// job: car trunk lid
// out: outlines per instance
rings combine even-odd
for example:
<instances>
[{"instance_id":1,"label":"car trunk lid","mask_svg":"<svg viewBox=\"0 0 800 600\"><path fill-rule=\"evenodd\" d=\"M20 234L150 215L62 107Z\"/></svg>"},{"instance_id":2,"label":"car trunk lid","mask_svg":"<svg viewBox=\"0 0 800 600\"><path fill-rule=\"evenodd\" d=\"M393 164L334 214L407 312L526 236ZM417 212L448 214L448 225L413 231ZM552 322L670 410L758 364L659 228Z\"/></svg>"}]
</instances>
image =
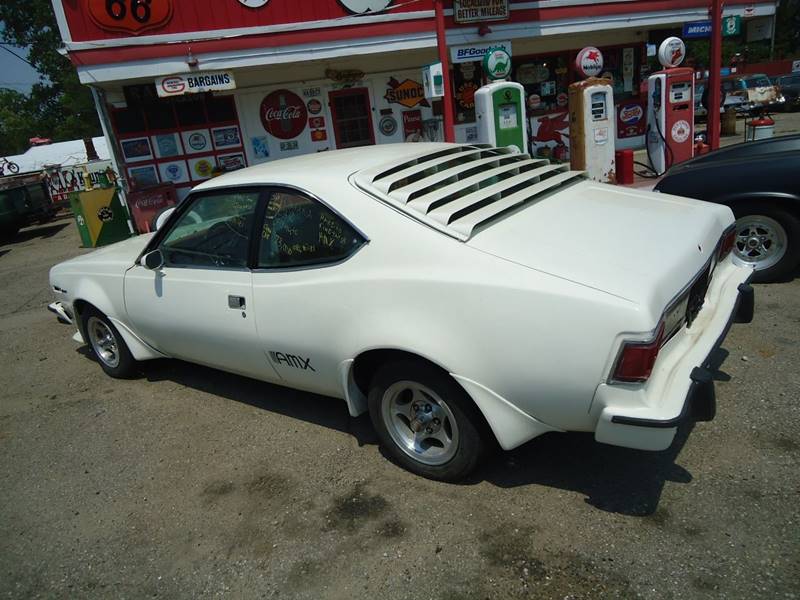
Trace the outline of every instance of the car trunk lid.
<instances>
[{"instance_id":1,"label":"car trunk lid","mask_svg":"<svg viewBox=\"0 0 800 600\"><path fill-rule=\"evenodd\" d=\"M698 201L658 193L629 190L587 181L583 181L541 199L476 232L466 243L475 248L499 257L633 301L651 305L660 311L699 273L715 251L722 232L733 220L729 208Z\"/></svg>"}]
</instances>

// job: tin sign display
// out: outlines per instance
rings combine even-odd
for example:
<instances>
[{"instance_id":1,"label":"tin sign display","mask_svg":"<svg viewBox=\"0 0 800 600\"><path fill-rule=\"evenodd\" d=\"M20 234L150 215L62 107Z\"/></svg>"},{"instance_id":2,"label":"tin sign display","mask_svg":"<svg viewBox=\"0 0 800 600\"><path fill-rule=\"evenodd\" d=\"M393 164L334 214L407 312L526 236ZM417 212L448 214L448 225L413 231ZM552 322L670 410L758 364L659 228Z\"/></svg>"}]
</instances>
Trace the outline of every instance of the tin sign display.
<instances>
[{"instance_id":1,"label":"tin sign display","mask_svg":"<svg viewBox=\"0 0 800 600\"><path fill-rule=\"evenodd\" d=\"M603 69L604 64L602 52L595 47L585 47L577 54L575 65L578 72L584 78L599 76Z\"/></svg>"},{"instance_id":2,"label":"tin sign display","mask_svg":"<svg viewBox=\"0 0 800 600\"><path fill-rule=\"evenodd\" d=\"M236 88L236 84L233 73L228 71L212 72L170 75L156 79L155 83L158 96L165 97L213 91L232 90Z\"/></svg>"},{"instance_id":3,"label":"tin sign display","mask_svg":"<svg viewBox=\"0 0 800 600\"><path fill-rule=\"evenodd\" d=\"M483 61L484 70L488 78L494 80L501 80L507 78L511 71L511 56L507 51L501 48L491 48L485 55Z\"/></svg>"},{"instance_id":4,"label":"tin sign display","mask_svg":"<svg viewBox=\"0 0 800 600\"><path fill-rule=\"evenodd\" d=\"M686 50L684 42L679 37L669 37L663 41L659 47L657 56L660 64L666 68L673 68L679 66L685 58Z\"/></svg>"}]
</instances>

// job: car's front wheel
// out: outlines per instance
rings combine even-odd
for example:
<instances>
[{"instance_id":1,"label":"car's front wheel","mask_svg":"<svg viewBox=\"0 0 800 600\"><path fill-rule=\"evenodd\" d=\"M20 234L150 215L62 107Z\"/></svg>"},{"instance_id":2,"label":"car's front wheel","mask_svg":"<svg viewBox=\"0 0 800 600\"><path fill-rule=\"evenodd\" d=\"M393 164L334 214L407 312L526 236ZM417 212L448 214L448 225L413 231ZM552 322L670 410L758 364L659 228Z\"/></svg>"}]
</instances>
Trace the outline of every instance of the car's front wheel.
<instances>
[{"instance_id":1,"label":"car's front wheel","mask_svg":"<svg viewBox=\"0 0 800 600\"><path fill-rule=\"evenodd\" d=\"M137 363L131 354L123 339L116 328L105 315L90 307L84 310L82 315L83 331L86 337L86 342L105 373L114 378L128 378L134 375L136 371Z\"/></svg>"},{"instance_id":2,"label":"car's front wheel","mask_svg":"<svg viewBox=\"0 0 800 600\"><path fill-rule=\"evenodd\" d=\"M375 429L382 444L395 460L410 471L432 479L451 481L463 478L475 468L486 447L481 431L482 420L476 408L463 389L446 373L421 361L408 360L390 363L380 368L373 377L369 393L369 412Z\"/></svg>"},{"instance_id":3,"label":"car's front wheel","mask_svg":"<svg viewBox=\"0 0 800 600\"><path fill-rule=\"evenodd\" d=\"M753 282L770 282L783 279L790 275L800 262L800 220L793 214L780 207L764 203L754 203L733 207L736 218L736 238L734 248L734 261L740 264L753 266L755 270Z\"/></svg>"}]
</instances>

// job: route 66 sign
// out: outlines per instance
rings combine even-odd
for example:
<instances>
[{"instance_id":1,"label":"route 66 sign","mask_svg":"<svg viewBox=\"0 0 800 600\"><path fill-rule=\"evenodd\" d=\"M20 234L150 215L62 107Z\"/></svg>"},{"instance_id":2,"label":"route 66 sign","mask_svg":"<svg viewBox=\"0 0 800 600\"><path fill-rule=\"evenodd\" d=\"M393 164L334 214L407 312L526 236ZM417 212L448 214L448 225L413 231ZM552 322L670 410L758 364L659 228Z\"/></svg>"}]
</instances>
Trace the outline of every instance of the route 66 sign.
<instances>
[{"instance_id":1,"label":"route 66 sign","mask_svg":"<svg viewBox=\"0 0 800 600\"><path fill-rule=\"evenodd\" d=\"M137 35L145 31L160 27L168 22L171 18L173 9L171 0L85 0L88 13L95 24L102 29L110 31L119 31Z\"/></svg>"}]
</instances>

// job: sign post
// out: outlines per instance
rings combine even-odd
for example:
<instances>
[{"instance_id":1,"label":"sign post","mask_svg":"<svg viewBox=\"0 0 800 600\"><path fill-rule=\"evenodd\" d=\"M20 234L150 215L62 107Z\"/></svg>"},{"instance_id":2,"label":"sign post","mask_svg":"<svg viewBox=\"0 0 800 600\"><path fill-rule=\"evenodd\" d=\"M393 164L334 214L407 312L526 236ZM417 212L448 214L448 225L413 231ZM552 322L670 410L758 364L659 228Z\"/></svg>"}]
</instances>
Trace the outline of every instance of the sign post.
<instances>
[{"instance_id":1,"label":"sign post","mask_svg":"<svg viewBox=\"0 0 800 600\"><path fill-rule=\"evenodd\" d=\"M707 128L707 137L709 145L712 151L719 148L720 128L720 114L717 107L721 106L720 97L720 82L722 31L722 0L712 0L711 14L712 22L710 52L710 67L708 85L709 86Z\"/></svg>"},{"instance_id":2,"label":"sign post","mask_svg":"<svg viewBox=\"0 0 800 600\"><path fill-rule=\"evenodd\" d=\"M449 63L447 53L447 47L443 5L444 0L434 0L435 4L435 11L438 53L442 68L444 95L442 99L443 105L444 129L444 140L451 143L455 141L454 129L453 100L453 92L451 82Z\"/></svg>"}]
</instances>

